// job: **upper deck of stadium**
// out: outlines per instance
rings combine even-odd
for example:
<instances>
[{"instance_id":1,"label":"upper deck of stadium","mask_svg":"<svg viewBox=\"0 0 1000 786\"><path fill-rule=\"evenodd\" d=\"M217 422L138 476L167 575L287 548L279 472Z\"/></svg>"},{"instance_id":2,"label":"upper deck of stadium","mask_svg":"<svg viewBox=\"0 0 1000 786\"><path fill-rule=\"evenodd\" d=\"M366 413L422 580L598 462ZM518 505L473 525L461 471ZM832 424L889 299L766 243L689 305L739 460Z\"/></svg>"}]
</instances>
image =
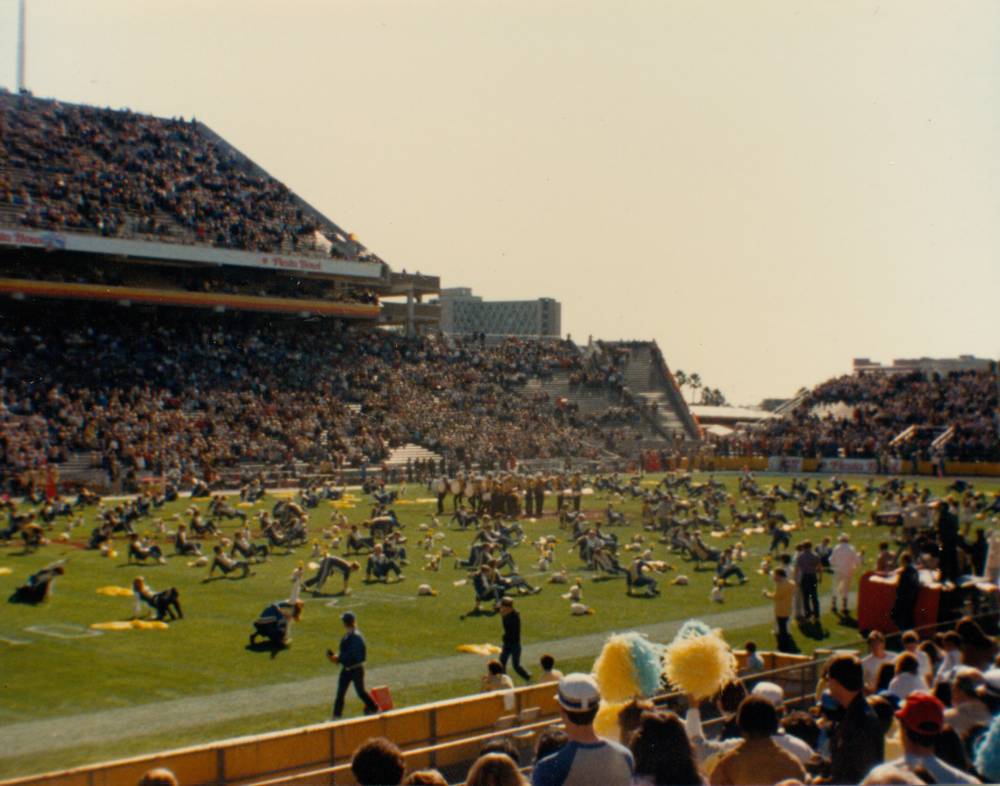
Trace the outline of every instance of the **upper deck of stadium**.
<instances>
[{"instance_id":1,"label":"upper deck of stadium","mask_svg":"<svg viewBox=\"0 0 1000 786\"><path fill-rule=\"evenodd\" d=\"M301 313L402 323L409 315L416 322L433 320L437 307L419 304L408 310L402 302L379 305L381 298L409 294L417 301L440 290L438 277L394 273L386 262L201 122L72 104L2 91L0 103L0 248L17 250L0 256L0 291L21 296L102 299L126 302Z\"/></svg>"}]
</instances>

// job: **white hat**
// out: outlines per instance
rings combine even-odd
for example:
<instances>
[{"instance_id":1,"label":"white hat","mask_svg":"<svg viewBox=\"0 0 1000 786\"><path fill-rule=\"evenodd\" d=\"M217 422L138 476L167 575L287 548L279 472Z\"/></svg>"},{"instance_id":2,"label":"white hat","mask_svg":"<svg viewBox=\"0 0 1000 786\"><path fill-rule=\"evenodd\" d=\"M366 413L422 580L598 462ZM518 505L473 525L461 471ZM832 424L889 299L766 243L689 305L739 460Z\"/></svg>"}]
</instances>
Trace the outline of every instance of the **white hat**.
<instances>
[{"instance_id":1,"label":"white hat","mask_svg":"<svg viewBox=\"0 0 1000 786\"><path fill-rule=\"evenodd\" d=\"M558 692L556 696L558 703L566 710L570 712L585 712L597 708L600 702L600 691L594 678L589 675L581 673L572 673L563 677L558 684Z\"/></svg>"},{"instance_id":2,"label":"white hat","mask_svg":"<svg viewBox=\"0 0 1000 786\"><path fill-rule=\"evenodd\" d=\"M784 698L784 692L782 687L775 683L767 681L763 681L756 684L752 690L752 695L766 700L779 709L783 706Z\"/></svg>"},{"instance_id":3,"label":"white hat","mask_svg":"<svg viewBox=\"0 0 1000 786\"><path fill-rule=\"evenodd\" d=\"M983 672L983 684L977 689L981 695L988 696L994 699L1000 699L1000 667L996 667Z\"/></svg>"}]
</instances>

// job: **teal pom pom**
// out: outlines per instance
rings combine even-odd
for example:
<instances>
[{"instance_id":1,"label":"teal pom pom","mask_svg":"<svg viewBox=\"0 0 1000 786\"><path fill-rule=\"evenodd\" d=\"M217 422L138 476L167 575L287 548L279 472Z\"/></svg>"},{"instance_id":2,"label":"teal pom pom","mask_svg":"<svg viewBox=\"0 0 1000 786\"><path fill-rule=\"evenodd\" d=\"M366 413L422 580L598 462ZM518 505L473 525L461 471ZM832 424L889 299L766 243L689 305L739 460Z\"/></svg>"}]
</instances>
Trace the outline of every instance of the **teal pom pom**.
<instances>
[{"instance_id":1,"label":"teal pom pom","mask_svg":"<svg viewBox=\"0 0 1000 786\"><path fill-rule=\"evenodd\" d=\"M650 697L655 695L661 690L662 656L662 647L637 634L631 634L630 639L631 652L635 670L636 681L643 696Z\"/></svg>"},{"instance_id":2,"label":"teal pom pom","mask_svg":"<svg viewBox=\"0 0 1000 786\"><path fill-rule=\"evenodd\" d=\"M674 642L682 640L711 634L713 631L708 625L699 620L692 619L685 622L674 638Z\"/></svg>"}]
</instances>

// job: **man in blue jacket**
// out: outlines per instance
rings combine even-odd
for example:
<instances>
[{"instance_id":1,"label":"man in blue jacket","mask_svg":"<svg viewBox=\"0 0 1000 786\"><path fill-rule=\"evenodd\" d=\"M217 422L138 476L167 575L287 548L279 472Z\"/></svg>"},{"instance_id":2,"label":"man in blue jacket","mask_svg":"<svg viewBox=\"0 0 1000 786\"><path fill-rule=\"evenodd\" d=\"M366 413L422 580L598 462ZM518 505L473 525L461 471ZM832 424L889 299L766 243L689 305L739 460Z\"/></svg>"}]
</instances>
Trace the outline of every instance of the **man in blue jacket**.
<instances>
[{"instance_id":1,"label":"man in blue jacket","mask_svg":"<svg viewBox=\"0 0 1000 786\"><path fill-rule=\"evenodd\" d=\"M340 642L338 654L334 654L332 650L327 650L328 659L333 663L341 665L337 692L333 710L333 719L342 718L345 698L349 686L353 684L357 694L364 704L366 716L376 713L380 710L364 686L364 668L366 657L366 645L363 637L357 628L355 615L351 612L345 612L341 618L345 628L345 633Z\"/></svg>"}]
</instances>

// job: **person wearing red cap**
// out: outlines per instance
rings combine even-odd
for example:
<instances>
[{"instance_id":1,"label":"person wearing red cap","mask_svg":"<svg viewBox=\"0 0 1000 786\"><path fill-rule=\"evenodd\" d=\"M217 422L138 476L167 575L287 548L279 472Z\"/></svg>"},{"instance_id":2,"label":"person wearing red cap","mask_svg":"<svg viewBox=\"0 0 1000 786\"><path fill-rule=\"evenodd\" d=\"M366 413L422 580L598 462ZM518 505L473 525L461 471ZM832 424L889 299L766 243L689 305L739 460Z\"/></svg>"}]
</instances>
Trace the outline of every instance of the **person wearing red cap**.
<instances>
[{"instance_id":1,"label":"person wearing red cap","mask_svg":"<svg viewBox=\"0 0 1000 786\"><path fill-rule=\"evenodd\" d=\"M905 767L912 771L922 768L928 772L936 783L959 784L970 784L981 783L977 778L944 762L934 754L935 739L944 729L944 705L935 697L927 693L918 692L909 695L900 710L894 713L901 726L904 755L890 764Z\"/></svg>"}]
</instances>

